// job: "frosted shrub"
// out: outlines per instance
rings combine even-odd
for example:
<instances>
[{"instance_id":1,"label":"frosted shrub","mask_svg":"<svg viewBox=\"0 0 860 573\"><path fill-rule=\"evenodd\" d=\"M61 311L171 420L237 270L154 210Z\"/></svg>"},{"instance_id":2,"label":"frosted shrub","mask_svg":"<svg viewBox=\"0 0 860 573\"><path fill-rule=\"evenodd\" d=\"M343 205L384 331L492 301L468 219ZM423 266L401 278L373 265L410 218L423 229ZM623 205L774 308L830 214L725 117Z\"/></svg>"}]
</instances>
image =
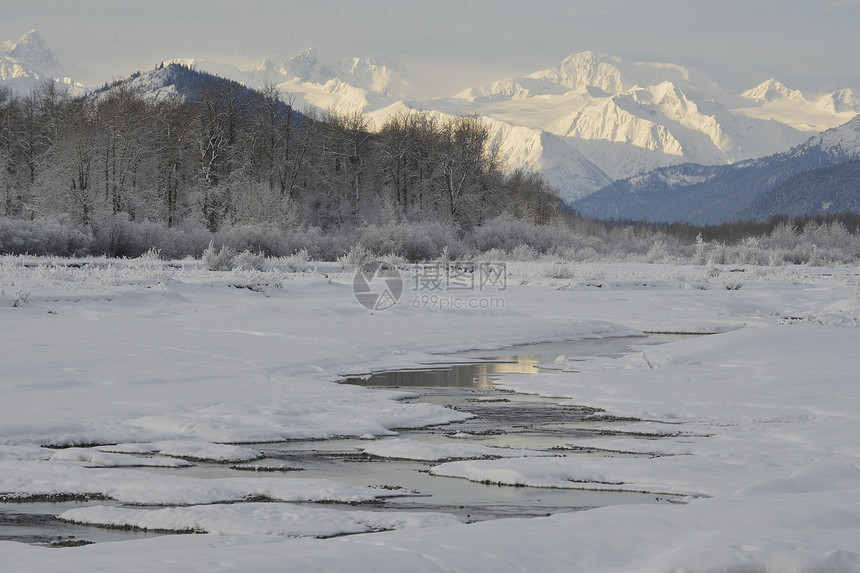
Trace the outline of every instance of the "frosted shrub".
<instances>
[{"instance_id":1,"label":"frosted shrub","mask_svg":"<svg viewBox=\"0 0 860 573\"><path fill-rule=\"evenodd\" d=\"M541 276L550 279L569 279L573 278L574 274L570 267L565 264L553 264L547 265L541 268Z\"/></svg>"},{"instance_id":2,"label":"frosted shrub","mask_svg":"<svg viewBox=\"0 0 860 573\"><path fill-rule=\"evenodd\" d=\"M706 283L709 278L718 276L720 272L717 268L715 263L713 259L709 259L705 267L705 271L703 277Z\"/></svg>"},{"instance_id":3,"label":"frosted shrub","mask_svg":"<svg viewBox=\"0 0 860 573\"><path fill-rule=\"evenodd\" d=\"M393 250L410 261L415 262L432 259L446 249L451 259L460 259L465 252L452 228L437 222L410 224L399 249Z\"/></svg>"},{"instance_id":4,"label":"frosted shrub","mask_svg":"<svg viewBox=\"0 0 860 573\"><path fill-rule=\"evenodd\" d=\"M724 287L728 290L739 290L743 286L743 282L739 277L735 276L731 276L725 279L724 279L723 283Z\"/></svg>"},{"instance_id":5,"label":"frosted shrub","mask_svg":"<svg viewBox=\"0 0 860 573\"><path fill-rule=\"evenodd\" d=\"M311 257L307 249L308 248L301 248L288 257L288 260L294 262L307 262L311 261Z\"/></svg>"},{"instance_id":6,"label":"frosted shrub","mask_svg":"<svg viewBox=\"0 0 860 573\"><path fill-rule=\"evenodd\" d=\"M666 244L664 241L658 239L650 247L646 255L646 259L648 263L657 264L666 264L670 262L670 259Z\"/></svg>"},{"instance_id":7,"label":"frosted shrub","mask_svg":"<svg viewBox=\"0 0 860 573\"><path fill-rule=\"evenodd\" d=\"M494 248L485 252L477 257L481 260L490 262L495 261L505 261L509 260L509 254L503 250L498 248Z\"/></svg>"},{"instance_id":8,"label":"frosted shrub","mask_svg":"<svg viewBox=\"0 0 860 573\"><path fill-rule=\"evenodd\" d=\"M465 250L462 246L453 228L437 221L423 222L404 222L382 225L369 225L361 231L359 243L365 246L374 253L393 253L413 262L431 260L437 257L447 247L452 258L459 258L464 254Z\"/></svg>"},{"instance_id":9,"label":"frosted shrub","mask_svg":"<svg viewBox=\"0 0 860 573\"><path fill-rule=\"evenodd\" d=\"M307 248L303 247L297 250L293 253L285 258L285 262L289 265L298 265L306 263L310 261L311 257L309 253Z\"/></svg>"},{"instance_id":10,"label":"frosted shrub","mask_svg":"<svg viewBox=\"0 0 860 573\"><path fill-rule=\"evenodd\" d=\"M210 271L229 270L233 268L232 263L235 255L235 251L223 244L220 250L216 252L214 244L211 240L209 244L202 254L202 262Z\"/></svg>"},{"instance_id":11,"label":"frosted shrub","mask_svg":"<svg viewBox=\"0 0 860 573\"><path fill-rule=\"evenodd\" d=\"M158 242L152 243L160 249L161 255L165 260L180 259L190 256L199 258L212 238L212 234L200 224L192 221L185 221L180 224L166 229L161 229Z\"/></svg>"},{"instance_id":12,"label":"frosted shrub","mask_svg":"<svg viewBox=\"0 0 860 573\"><path fill-rule=\"evenodd\" d=\"M598 282L606 280L608 276L606 270L603 266L589 266L584 268L579 269L579 274L580 280L591 282L591 281Z\"/></svg>"},{"instance_id":13,"label":"frosted shrub","mask_svg":"<svg viewBox=\"0 0 860 573\"><path fill-rule=\"evenodd\" d=\"M154 247L153 246L138 257L142 262L147 263L153 263L161 261L161 254L160 250Z\"/></svg>"},{"instance_id":14,"label":"frosted shrub","mask_svg":"<svg viewBox=\"0 0 860 573\"><path fill-rule=\"evenodd\" d=\"M771 231L770 235L762 240L763 247L772 249L791 250L796 246L799 240L797 229L793 222L788 221L779 224Z\"/></svg>"},{"instance_id":15,"label":"frosted shrub","mask_svg":"<svg viewBox=\"0 0 860 573\"><path fill-rule=\"evenodd\" d=\"M32 221L0 217L0 254L58 255L63 256L78 256L86 254L92 245L94 239L87 229L78 227L69 222L67 218L45 218Z\"/></svg>"},{"instance_id":16,"label":"frosted shrub","mask_svg":"<svg viewBox=\"0 0 860 573\"><path fill-rule=\"evenodd\" d=\"M521 244L513 249L510 254L510 259L514 261L530 262L535 260L539 257L539 253L531 245Z\"/></svg>"},{"instance_id":17,"label":"frosted shrub","mask_svg":"<svg viewBox=\"0 0 860 573\"><path fill-rule=\"evenodd\" d=\"M823 248L841 247L848 244L852 241L852 236L841 222L835 221L829 224L825 223L820 224L814 221L807 222L801 235L801 238Z\"/></svg>"},{"instance_id":18,"label":"frosted shrub","mask_svg":"<svg viewBox=\"0 0 860 573\"><path fill-rule=\"evenodd\" d=\"M246 251L272 256L282 256L288 254L290 250L280 229L275 224L247 224L228 228L218 233L219 242L229 246L237 252Z\"/></svg>"},{"instance_id":19,"label":"frosted shrub","mask_svg":"<svg viewBox=\"0 0 860 573\"><path fill-rule=\"evenodd\" d=\"M27 287L22 284L18 284L15 294L12 296L11 305L13 307L17 307L30 301L31 291Z\"/></svg>"},{"instance_id":20,"label":"frosted shrub","mask_svg":"<svg viewBox=\"0 0 860 573\"><path fill-rule=\"evenodd\" d=\"M137 257L148 249L151 245L145 244L146 240L142 237L141 226L130 221L127 214L121 213L115 213L94 220L92 224L94 237L93 249L95 253L110 257Z\"/></svg>"},{"instance_id":21,"label":"frosted shrub","mask_svg":"<svg viewBox=\"0 0 860 573\"><path fill-rule=\"evenodd\" d=\"M360 242L354 232L327 232L316 226L310 226L288 230L285 235L285 243L289 246L285 254L294 253L303 249L307 251L311 259L319 261L334 261L352 246Z\"/></svg>"},{"instance_id":22,"label":"frosted shrub","mask_svg":"<svg viewBox=\"0 0 860 573\"><path fill-rule=\"evenodd\" d=\"M403 236L403 229L401 225L393 224L382 226L371 224L362 229L359 240L354 246L356 247L361 246L372 252L378 253L395 251L399 250L402 244Z\"/></svg>"},{"instance_id":23,"label":"frosted shrub","mask_svg":"<svg viewBox=\"0 0 860 573\"><path fill-rule=\"evenodd\" d=\"M449 268L451 262L451 258L448 247L446 245L442 250L441 254L437 260L441 265L445 269Z\"/></svg>"},{"instance_id":24,"label":"frosted shrub","mask_svg":"<svg viewBox=\"0 0 860 573\"><path fill-rule=\"evenodd\" d=\"M303 247L292 254L284 258L283 261L291 271L295 272L307 270L311 257L307 249Z\"/></svg>"},{"instance_id":25,"label":"frosted shrub","mask_svg":"<svg viewBox=\"0 0 860 573\"><path fill-rule=\"evenodd\" d=\"M407 261L406 259L396 253L387 253L389 254L382 255L378 257L379 261L387 263L392 266L397 266L406 263Z\"/></svg>"},{"instance_id":26,"label":"frosted shrub","mask_svg":"<svg viewBox=\"0 0 860 573\"><path fill-rule=\"evenodd\" d=\"M231 264L233 269L252 270L262 270L265 260L265 256L262 252L254 253L247 249L234 256Z\"/></svg>"},{"instance_id":27,"label":"frosted shrub","mask_svg":"<svg viewBox=\"0 0 860 573\"><path fill-rule=\"evenodd\" d=\"M715 242L709 261L715 264L726 264L727 260L728 248L726 244L724 243Z\"/></svg>"},{"instance_id":28,"label":"frosted shrub","mask_svg":"<svg viewBox=\"0 0 860 573\"><path fill-rule=\"evenodd\" d=\"M762 263L763 252L758 238L754 237L746 237L736 249L735 257L735 261L737 264L758 265Z\"/></svg>"},{"instance_id":29,"label":"frosted shrub","mask_svg":"<svg viewBox=\"0 0 860 573\"><path fill-rule=\"evenodd\" d=\"M347 266L359 266L374 259L374 253L359 243L354 245L345 253L337 258L337 262L344 268Z\"/></svg>"},{"instance_id":30,"label":"frosted shrub","mask_svg":"<svg viewBox=\"0 0 860 573\"><path fill-rule=\"evenodd\" d=\"M596 250L594 246L586 245L587 246L576 247L572 246L554 249L555 255L565 261L574 262L579 262L594 261L600 259L600 253ZM626 257L626 252L624 256L620 256L619 261Z\"/></svg>"},{"instance_id":31,"label":"frosted shrub","mask_svg":"<svg viewBox=\"0 0 860 573\"><path fill-rule=\"evenodd\" d=\"M567 233L561 233L553 227L534 225L526 221L520 220L508 215L501 215L472 230L472 234L467 240L476 251L484 252L494 248L498 248L510 253L517 247L523 245L530 245L537 253L545 253L555 247L571 240L571 235Z\"/></svg>"},{"instance_id":32,"label":"frosted shrub","mask_svg":"<svg viewBox=\"0 0 860 573\"><path fill-rule=\"evenodd\" d=\"M704 265L706 262L706 247L707 245L703 238L702 234L698 233L694 246L695 248L693 264L698 265Z\"/></svg>"}]
</instances>

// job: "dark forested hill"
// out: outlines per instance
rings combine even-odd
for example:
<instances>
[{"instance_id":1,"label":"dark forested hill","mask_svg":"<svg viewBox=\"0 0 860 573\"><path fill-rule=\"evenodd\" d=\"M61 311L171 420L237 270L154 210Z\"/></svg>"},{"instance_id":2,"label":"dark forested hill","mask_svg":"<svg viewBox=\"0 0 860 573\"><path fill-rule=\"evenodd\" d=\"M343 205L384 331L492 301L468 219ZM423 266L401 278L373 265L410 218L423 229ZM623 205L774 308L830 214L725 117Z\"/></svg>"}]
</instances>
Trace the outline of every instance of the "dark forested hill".
<instances>
[{"instance_id":1,"label":"dark forested hill","mask_svg":"<svg viewBox=\"0 0 860 573\"><path fill-rule=\"evenodd\" d=\"M749 206L737 212L736 218L763 220L775 215L787 215L792 217L806 215L823 215L846 212L860 212L860 160L825 168L816 169L798 174L764 193Z\"/></svg>"},{"instance_id":2,"label":"dark forested hill","mask_svg":"<svg viewBox=\"0 0 860 573\"><path fill-rule=\"evenodd\" d=\"M806 143L787 152L760 159L744 161L730 166L705 166L689 164L666 167L616 182L597 192L574 203L573 207L583 215L605 219L625 219L702 224L715 224L753 214L751 205L797 174L811 172L805 185L809 186L809 178L829 177L827 168L860 159L860 115L854 120L812 138ZM807 211L786 204L783 211L768 213L798 215L821 212L817 210ZM825 189L836 189L831 186L822 186L815 204L837 203L837 199L829 199L823 194Z\"/></svg>"}]
</instances>

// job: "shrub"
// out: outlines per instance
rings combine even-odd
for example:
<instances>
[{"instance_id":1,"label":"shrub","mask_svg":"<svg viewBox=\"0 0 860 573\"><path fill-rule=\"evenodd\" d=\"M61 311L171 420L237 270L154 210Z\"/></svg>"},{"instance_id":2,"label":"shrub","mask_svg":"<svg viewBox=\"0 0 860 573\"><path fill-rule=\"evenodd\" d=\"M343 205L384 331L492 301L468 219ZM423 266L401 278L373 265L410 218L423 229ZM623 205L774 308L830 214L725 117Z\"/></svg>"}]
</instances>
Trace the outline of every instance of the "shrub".
<instances>
[{"instance_id":1,"label":"shrub","mask_svg":"<svg viewBox=\"0 0 860 573\"><path fill-rule=\"evenodd\" d=\"M392 253L401 256L407 260L415 262L435 259L447 247L452 258L460 258L466 253L458 238L454 229L437 221L429 222L407 222L393 223L382 226L370 225L361 230L359 243L365 246L374 253Z\"/></svg>"},{"instance_id":2,"label":"shrub","mask_svg":"<svg viewBox=\"0 0 860 573\"><path fill-rule=\"evenodd\" d=\"M670 262L670 259L666 244L663 240L658 239L650 247L646 255L646 259L648 263L657 264L666 264Z\"/></svg>"},{"instance_id":3,"label":"shrub","mask_svg":"<svg viewBox=\"0 0 860 573\"><path fill-rule=\"evenodd\" d=\"M235 251L226 245L222 245L220 251L216 251L214 244L211 240L209 244L202 254L202 262L210 271L229 270L233 268L233 259L235 255Z\"/></svg>"},{"instance_id":4,"label":"shrub","mask_svg":"<svg viewBox=\"0 0 860 573\"><path fill-rule=\"evenodd\" d=\"M728 290L739 290L744 284L740 278L735 276L731 276L725 279L724 279L723 283L724 287Z\"/></svg>"},{"instance_id":5,"label":"shrub","mask_svg":"<svg viewBox=\"0 0 860 573\"><path fill-rule=\"evenodd\" d=\"M373 252L363 246L360 243L353 246L345 253L337 258L337 262L344 268L349 265L354 266L358 266L371 261L375 258Z\"/></svg>"},{"instance_id":6,"label":"shrub","mask_svg":"<svg viewBox=\"0 0 860 573\"><path fill-rule=\"evenodd\" d=\"M572 235L567 232L562 232L555 227L539 226L504 214L486 222L482 225L474 228L471 234L467 239L467 243L478 252L485 252L494 248L500 249L510 253L516 248L525 245L529 245L538 253L545 253L562 245L568 246L572 240Z\"/></svg>"},{"instance_id":7,"label":"shrub","mask_svg":"<svg viewBox=\"0 0 860 573\"><path fill-rule=\"evenodd\" d=\"M573 271L565 264L550 264L541 268L541 276L550 279L571 279L574 275Z\"/></svg>"},{"instance_id":8,"label":"shrub","mask_svg":"<svg viewBox=\"0 0 860 573\"><path fill-rule=\"evenodd\" d=\"M706 262L706 243L703 238L701 231L696 237L694 258L693 259L693 263L697 265L704 265Z\"/></svg>"},{"instance_id":9,"label":"shrub","mask_svg":"<svg viewBox=\"0 0 860 573\"><path fill-rule=\"evenodd\" d=\"M15 255L26 254L46 256L50 255L67 256L81 256L88 253L93 242L93 237L88 229L74 225L65 217L56 218L52 217L30 221L0 217L0 253Z\"/></svg>"},{"instance_id":10,"label":"shrub","mask_svg":"<svg viewBox=\"0 0 860 573\"><path fill-rule=\"evenodd\" d=\"M522 244L516 247L511 251L510 256L511 260L517 261L528 262L535 261L539 256L539 255L532 245Z\"/></svg>"},{"instance_id":11,"label":"shrub","mask_svg":"<svg viewBox=\"0 0 860 573\"><path fill-rule=\"evenodd\" d=\"M218 232L217 236L221 244L227 245L235 251L240 252L248 251L266 256L284 256L295 250L290 248L281 230L275 224L245 224L224 229Z\"/></svg>"},{"instance_id":12,"label":"shrub","mask_svg":"<svg viewBox=\"0 0 860 573\"><path fill-rule=\"evenodd\" d=\"M265 260L265 256L262 252L254 253L247 249L234 255L230 266L235 269L250 270L262 270Z\"/></svg>"}]
</instances>

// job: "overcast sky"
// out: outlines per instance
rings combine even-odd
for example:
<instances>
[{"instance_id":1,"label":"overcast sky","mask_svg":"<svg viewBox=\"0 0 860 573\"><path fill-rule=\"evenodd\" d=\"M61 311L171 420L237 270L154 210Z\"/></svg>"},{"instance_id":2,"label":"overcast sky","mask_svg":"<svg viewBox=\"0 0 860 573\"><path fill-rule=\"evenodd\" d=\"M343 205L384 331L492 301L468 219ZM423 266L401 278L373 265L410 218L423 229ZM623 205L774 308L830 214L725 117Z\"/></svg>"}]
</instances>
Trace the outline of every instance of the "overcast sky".
<instances>
[{"instance_id":1,"label":"overcast sky","mask_svg":"<svg viewBox=\"0 0 860 573\"><path fill-rule=\"evenodd\" d=\"M481 82L522 75L550 67L571 53L590 50L640 61L661 61L696 67L727 88L745 89L773 76L799 89L851 87L860 93L860 0L593 0L439 0L416 2L399 0L0 0L0 40L14 40L35 27L60 59L96 72L90 81L104 81L152 68L163 60L178 58L212 59L248 68L266 56L295 54L314 45L338 56L396 56L407 69L426 78L433 95L448 95Z\"/></svg>"}]
</instances>

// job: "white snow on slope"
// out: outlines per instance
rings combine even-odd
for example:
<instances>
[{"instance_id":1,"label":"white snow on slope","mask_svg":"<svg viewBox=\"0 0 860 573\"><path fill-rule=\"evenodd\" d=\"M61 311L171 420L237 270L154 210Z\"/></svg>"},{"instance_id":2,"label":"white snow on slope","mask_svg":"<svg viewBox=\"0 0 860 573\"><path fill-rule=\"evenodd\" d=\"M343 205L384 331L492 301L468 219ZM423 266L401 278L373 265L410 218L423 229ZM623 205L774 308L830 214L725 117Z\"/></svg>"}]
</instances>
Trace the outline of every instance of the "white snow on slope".
<instances>
[{"instance_id":1,"label":"white snow on slope","mask_svg":"<svg viewBox=\"0 0 860 573\"><path fill-rule=\"evenodd\" d=\"M53 80L57 86L73 95L82 95L87 89L68 76L73 74L66 68L70 67L60 63L42 36L34 29L21 36L17 41L5 41L0 44L0 85L4 84L10 86L17 92L21 94L26 94L47 80Z\"/></svg>"},{"instance_id":2,"label":"white snow on slope","mask_svg":"<svg viewBox=\"0 0 860 573\"><path fill-rule=\"evenodd\" d=\"M860 101L850 89L842 89L826 94L820 94L809 99L799 90L793 90L772 78L741 94L741 98L734 101L733 112L752 118L777 121L805 132L821 132L847 122L860 113Z\"/></svg>"},{"instance_id":3,"label":"white snow on slope","mask_svg":"<svg viewBox=\"0 0 860 573\"><path fill-rule=\"evenodd\" d=\"M739 101L749 101L722 90L697 70L669 64L629 62L620 58L585 52L572 55L557 66L525 77L496 82L464 91L453 98L462 100L462 106L513 124L542 129L573 140L581 153L613 178L624 178L656 167L685 162L720 164L776 153L803 142L815 129L808 126L805 132L777 121L732 111ZM843 117L832 116L830 127ZM815 108L816 117L822 116L821 109ZM800 110L801 116L810 110Z\"/></svg>"}]
</instances>

